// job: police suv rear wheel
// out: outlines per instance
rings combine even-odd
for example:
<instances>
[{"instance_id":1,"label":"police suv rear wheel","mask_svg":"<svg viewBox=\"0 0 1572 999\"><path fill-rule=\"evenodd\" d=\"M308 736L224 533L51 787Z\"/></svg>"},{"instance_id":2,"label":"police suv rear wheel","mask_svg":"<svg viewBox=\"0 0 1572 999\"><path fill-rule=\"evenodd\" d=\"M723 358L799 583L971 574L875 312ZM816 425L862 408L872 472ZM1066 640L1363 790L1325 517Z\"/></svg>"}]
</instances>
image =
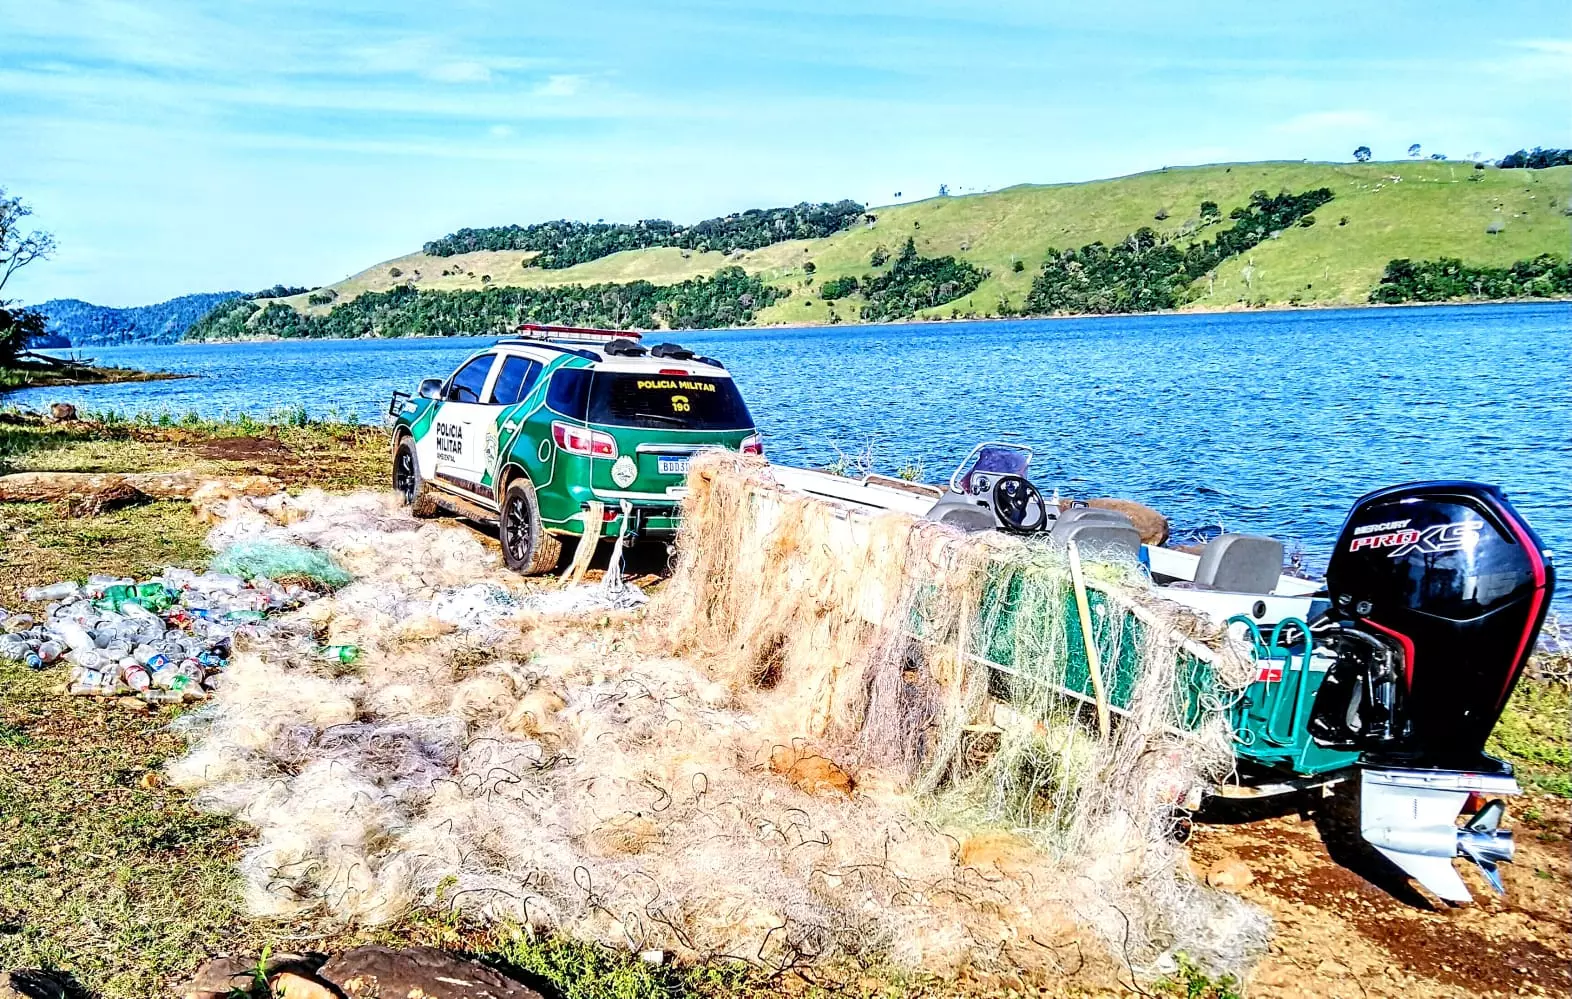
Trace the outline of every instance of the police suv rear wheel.
<instances>
[{"instance_id":1,"label":"police suv rear wheel","mask_svg":"<svg viewBox=\"0 0 1572 999\"><path fill-rule=\"evenodd\" d=\"M419 471L415 444L412 438L405 436L395 451L393 466L393 487L404 504L410 507L413 515L421 518L435 516L438 507Z\"/></svg>"},{"instance_id":2,"label":"police suv rear wheel","mask_svg":"<svg viewBox=\"0 0 1572 999\"><path fill-rule=\"evenodd\" d=\"M520 478L510 482L503 496L499 531L505 563L511 569L526 575L537 575L556 569L562 554L562 541L544 529L539 516L535 489L527 480Z\"/></svg>"}]
</instances>

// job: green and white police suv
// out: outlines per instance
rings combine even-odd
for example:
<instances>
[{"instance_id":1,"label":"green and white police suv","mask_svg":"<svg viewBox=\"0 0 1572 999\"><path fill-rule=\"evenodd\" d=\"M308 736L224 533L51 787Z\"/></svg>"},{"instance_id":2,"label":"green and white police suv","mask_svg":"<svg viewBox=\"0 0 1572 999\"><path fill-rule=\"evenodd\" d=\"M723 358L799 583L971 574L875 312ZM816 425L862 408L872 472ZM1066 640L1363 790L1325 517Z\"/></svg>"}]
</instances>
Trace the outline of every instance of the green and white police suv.
<instances>
[{"instance_id":1,"label":"green and white police suv","mask_svg":"<svg viewBox=\"0 0 1572 999\"><path fill-rule=\"evenodd\" d=\"M724 365L670 343L644 347L637 333L526 325L518 335L472 355L447 379L424 379L414 395L395 391L389 410L393 434L393 485L418 517L441 509L498 522L505 561L515 571L540 574L558 566L565 538L605 538L626 531L629 540L670 538L675 532L691 456L703 448L725 448L760 455L763 447L747 407Z\"/></svg>"}]
</instances>

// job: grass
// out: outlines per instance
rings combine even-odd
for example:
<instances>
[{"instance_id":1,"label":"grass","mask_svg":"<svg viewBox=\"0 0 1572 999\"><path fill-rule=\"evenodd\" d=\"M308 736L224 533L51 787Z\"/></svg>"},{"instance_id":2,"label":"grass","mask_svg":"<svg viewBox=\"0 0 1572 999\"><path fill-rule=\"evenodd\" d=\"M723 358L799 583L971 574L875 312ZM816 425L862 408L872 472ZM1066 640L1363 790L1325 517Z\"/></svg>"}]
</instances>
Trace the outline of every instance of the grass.
<instances>
[{"instance_id":1,"label":"grass","mask_svg":"<svg viewBox=\"0 0 1572 999\"><path fill-rule=\"evenodd\" d=\"M1174 997L1178 999L1242 999L1241 983L1232 976L1226 975L1216 978L1209 976L1187 955L1181 952L1177 957L1178 968L1176 972L1158 982L1155 989L1157 995Z\"/></svg>"},{"instance_id":2,"label":"grass","mask_svg":"<svg viewBox=\"0 0 1572 999\"><path fill-rule=\"evenodd\" d=\"M219 420L202 419L194 414L126 417L111 413L89 414L85 420L57 424L16 412L0 412L0 474L21 471L130 472L188 469L203 474L228 475L266 474L293 485L311 484L338 489L383 485L389 473L388 438L381 429L347 422L324 422L307 419L303 410L289 409L258 416L239 414Z\"/></svg>"},{"instance_id":3,"label":"grass","mask_svg":"<svg viewBox=\"0 0 1572 999\"><path fill-rule=\"evenodd\" d=\"M1486 750L1511 761L1517 770L1519 780L1528 788L1563 798L1572 798L1572 699L1572 687L1565 684L1525 681L1518 685L1491 737Z\"/></svg>"},{"instance_id":4,"label":"grass","mask_svg":"<svg viewBox=\"0 0 1572 999\"><path fill-rule=\"evenodd\" d=\"M1278 162L1175 168L1080 184L1018 186L990 193L940 198L869 209L878 221L822 239L781 243L731 257L665 248L626 252L560 271L523 267L524 252L485 252L441 258L415 254L384 262L332 286L340 301L412 280L416 287L448 290L498 286L532 286L644 279L662 285L713 272L725 263L736 263L794 294L760 313L760 322L856 321L862 299L855 295L832 304L817 298L817 289L826 279L870 273L869 255L880 245L894 254L909 236L923 255L956 255L990 271L990 276L972 295L925 312L928 318L998 314L1001 302L1019 309L1048 250L1121 240L1142 225L1176 235L1206 199L1218 202L1225 214L1257 189L1301 191L1327 185L1336 195L1310 228L1294 228L1223 267L1213 281L1199 283L1197 307L1364 304L1390 259L1453 256L1474 264L1504 265L1542 253L1566 254L1572 228L1567 212L1572 166L1541 170L1476 170L1467 162L1405 161L1361 164ZM1495 220L1506 226L1495 236L1484 231ZM305 296L282 301L307 310ZM804 265L815 264L811 282Z\"/></svg>"}]
</instances>

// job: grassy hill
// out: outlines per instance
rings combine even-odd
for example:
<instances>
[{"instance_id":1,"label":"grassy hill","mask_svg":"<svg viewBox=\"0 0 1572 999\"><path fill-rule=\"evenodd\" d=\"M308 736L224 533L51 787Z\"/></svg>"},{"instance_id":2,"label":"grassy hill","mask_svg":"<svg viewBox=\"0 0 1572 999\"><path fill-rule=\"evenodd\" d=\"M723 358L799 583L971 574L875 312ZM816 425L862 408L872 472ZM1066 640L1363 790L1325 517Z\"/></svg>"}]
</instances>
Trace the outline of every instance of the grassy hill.
<instances>
[{"instance_id":1,"label":"grassy hill","mask_svg":"<svg viewBox=\"0 0 1572 999\"><path fill-rule=\"evenodd\" d=\"M489 287L538 287L643 280L666 286L734 264L794 294L759 312L758 322L855 321L861 302L859 295L828 304L815 293L826 279L869 274L870 256L880 246L893 256L910 236L923 256L953 255L991 272L970 295L923 312L929 316L988 315L1020 308L1048 250L1121 241L1143 225L1176 238L1197 221L1201 201L1215 201L1225 216L1257 190L1299 192L1326 186L1335 198L1316 212L1314 226L1289 228L1198 282L1193 309L1257 305L1364 304L1391 259L1456 257L1471 265L1504 266L1548 252L1565 258L1572 243L1572 168L1475 170L1469 162L1406 161L1367 164L1259 163L1173 168L1108 180L1062 185L1025 185L985 194L950 197L868 209L877 221L820 239L790 241L731 255L666 248L626 251L573 267L551 270L527 266L530 252L486 251L439 257L416 253L384 262L309 295L277 299L301 312L320 314L363 293L408 285L421 290L471 290Z\"/></svg>"}]
</instances>

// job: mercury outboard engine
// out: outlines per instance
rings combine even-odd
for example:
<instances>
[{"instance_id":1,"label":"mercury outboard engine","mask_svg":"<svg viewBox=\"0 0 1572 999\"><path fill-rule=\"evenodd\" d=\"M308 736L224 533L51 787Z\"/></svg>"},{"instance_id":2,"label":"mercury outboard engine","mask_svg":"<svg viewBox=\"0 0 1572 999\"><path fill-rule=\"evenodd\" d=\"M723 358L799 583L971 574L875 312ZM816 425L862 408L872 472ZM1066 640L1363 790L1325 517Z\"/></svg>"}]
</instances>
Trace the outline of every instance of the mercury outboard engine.
<instances>
[{"instance_id":1,"label":"mercury outboard engine","mask_svg":"<svg viewBox=\"0 0 1572 999\"><path fill-rule=\"evenodd\" d=\"M1524 667L1547 612L1555 580L1550 554L1497 487L1464 481L1436 481L1381 489L1358 500L1343 528L1325 574L1332 609L1311 628L1335 660L1315 698L1309 724L1312 737L1324 747L1361 752L1361 828L1364 838L1409 874L1449 901L1471 898L1450 861L1461 855L1476 861L1498 892L1501 886L1496 864L1513 858L1511 833L1498 828L1505 806L1495 799L1461 829L1454 823L1468 796L1519 793L1509 765L1484 754L1484 746Z\"/></svg>"}]
</instances>

